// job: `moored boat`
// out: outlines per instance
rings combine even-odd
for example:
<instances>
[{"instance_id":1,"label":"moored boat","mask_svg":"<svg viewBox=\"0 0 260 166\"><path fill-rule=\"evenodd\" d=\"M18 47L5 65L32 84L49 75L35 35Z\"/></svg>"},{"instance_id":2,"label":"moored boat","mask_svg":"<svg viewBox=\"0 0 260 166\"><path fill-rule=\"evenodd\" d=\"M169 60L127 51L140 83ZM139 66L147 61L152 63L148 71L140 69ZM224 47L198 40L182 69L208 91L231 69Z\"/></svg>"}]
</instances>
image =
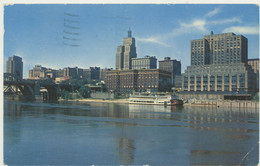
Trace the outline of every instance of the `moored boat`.
<instances>
[{"instance_id":1,"label":"moored boat","mask_svg":"<svg viewBox=\"0 0 260 166\"><path fill-rule=\"evenodd\" d=\"M129 98L129 103L132 104L146 104L163 105L182 105L183 103L183 101L179 99L178 98L177 96L161 94L140 94L136 95L131 95Z\"/></svg>"}]
</instances>

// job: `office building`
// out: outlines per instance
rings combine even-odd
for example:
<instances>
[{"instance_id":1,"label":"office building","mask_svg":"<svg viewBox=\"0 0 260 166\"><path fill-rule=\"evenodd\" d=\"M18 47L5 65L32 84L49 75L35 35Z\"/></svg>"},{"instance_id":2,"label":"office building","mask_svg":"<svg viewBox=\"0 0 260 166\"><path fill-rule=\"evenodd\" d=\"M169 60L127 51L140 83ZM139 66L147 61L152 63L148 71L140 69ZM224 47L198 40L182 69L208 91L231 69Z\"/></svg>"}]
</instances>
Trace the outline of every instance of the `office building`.
<instances>
[{"instance_id":1,"label":"office building","mask_svg":"<svg viewBox=\"0 0 260 166\"><path fill-rule=\"evenodd\" d=\"M182 76L180 75L176 75L175 78L175 87L178 91L179 90L182 88Z\"/></svg>"},{"instance_id":2,"label":"office building","mask_svg":"<svg viewBox=\"0 0 260 166\"><path fill-rule=\"evenodd\" d=\"M67 77L76 78L77 73L76 75L76 69L75 68L67 67L65 68L63 68L63 77Z\"/></svg>"},{"instance_id":3,"label":"office building","mask_svg":"<svg viewBox=\"0 0 260 166\"><path fill-rule=\"evenodd\" d=\"M58 69L60 70L56 70L56 77L64 77L64 74L63 69Z\"/></svg>"},{"instance_id":4,"label":"office building","mask_svg":"<svg viewBox=\"0 0 260 166\"><path fill-rule=\"evenodd\" d=\"M229 93L233 92L240 93L245 93L254 92L256 89L256 76L251 67L247 65L248 58L247 47L247 40L244 36L240 35L236 35L233 33L227 33L214 35L212 32L210 36L204 36L204 38L199 40L191 40L191 66L188 66L183 75L182 73L182 91L195 92L222 92Z\"/></svg>"},{"instance_id":5,"label":"office building","mask_svg":"<svg viewBox=\"0 0 260 166\"><path fill-rule=\"evenodd\" d=\"M257 59L248 59L248 64L253 70L256 75L256 81L257 87L257 91L259 91L259 58L255 58Z\"/></svg>"},{"instance_id":6,"label":"office building","mask_svg":"<svg viewBox=\"0 0 260 166\"><path fill-rule=\"evenodd\" d=\"M123 69L124 67L123 63L124 65L124 46L121 45L117 47L116 60L116 69Z\"/></svg>"},{"instance_id":7,"label":"office building","mask_svg":"<svg viewBox=\"0 0 260 166\"><path fill-rule=\"evenodd\" d=\"M97 66L93 67L90 67L91 75L91 79L94 80L99 81L100 79L100 67L95 67Z\"/></svg>"},{"instance_id":8,"label":"office building","mask_svg":"<svg viewBox=\"0 0 260 166\"><path fill-rule=\"evenodd\" d=\"M45 78L50 79L55 79L57 76L57 70L51 69L47 69L45 72Z\"/></svg>"},{"instance_id":9,"label":"office building","mask_svg":"<svg viewBox=\"0 0 260 166\"><path fill-rule=\"evenodd\" d=\"M41 79L45 78L45 71L48 69L45 67L40 66L42 65L35 65L33 69L29 70L29 79Z\"/></svg>"},{"instance_id":10,"label":"office building","mask_svg":"<svg viewBox=\"0 0 260 166\"><path fill-rule=\"evenodd\" d=\"M247 63L248 55L248 43L247 38L241 35L237 35L233 33L213 34L213 32L211 32L211 34L206 36L205 35L203 39L193 40L191 42L191 66L201 65L216 64L218 64L241 63L239 62Z\"/></svg>"},{"instance_id":11,"label":"office building","mask_svg":"<svg viewBox=\"0 0 260 166\"><path fill-rule=\"evenodd\" d=\"M163 61L159 61L159 69L170 72L171 74L171 82L172 86L175 86L175 77L181 75L181 62L174 59L175 60L171 60L170 57L165 57Z\"/></svg>"},{"instance_id":12,"label":"office building","mask_svg":"<svg viewBox=\"0 0 260 166\"><path fill-rule=\"evenodd\" d=\"M100 67L98 67L94 66L96 67L91 67L88 69L83 69L83 77L90 81L90 80L94 80L99 81L100 79Z\"/></svg>"},{"instance_id":13,"label":"office building","mask_svg":"<svg viewBox=\"0 0 260 166\"><path fill-rule=\"evenodd\" d=\"M14 56L16 55L13 56L8 58L8 61L6 63L6 73L13 74L15 78L18 78L23 79L23 65L22 58L18 56Z\"/></svg>"},{"instance_id":14,"label":"office building","mask_svg":"<svg viewBox=\"0 0 260 166\"><path fill-rule=\"evenodd\" d=\"M149 57L151 56L146 56L143 58L132 58L132 69L156 69L157 67L157 60L155 56Z\"/></svg>"},{"instance_id":15,"label":"office building","mask_svg":"<svg viewBox=\"0 0 260 166\"><path fill-rule=\"evenodd\" d=\"M138 92L147 91L155 92L166 91L170 91L171 83L171 73L157 69L143 69L139 70L114 70L107 72L106 81L107 90L119 93L131 93L134 91Z\"/></svg>"},{"instance_id":16,"label":"office building","mask_svg":"<svg viewBox=\"0 0 260 166\"><path fill-rule=\"evenodd\" d=\"M60 80L67 80L72 78L75 79L79 79L83 78L83 69L81 69L77 67L71 68L72 67L67 67L62 69L56 70L49 68L43 67L40 65L35 65L35 67L33 69L29 70L29 79L48 79L59 80L60 83Z\"/></svg>"},{"instance_id":17,"label":"office building","mask_svg":"<svg viewBox=\"0 0 260 166\"><path fill-rule=\"evenodd\" d=\"M91 70L89 69L83 69L83 78L84 78L90 81L91 79Z\"/></svg>"},{"instance_id":18,"label":"office building","mask_svg":"<svg viewBox=\"0 0 260 166\"><path fill-rule=\"evenodd\" d=\"M67 67L63 69L63 77L69 77L74 79L78 79L83 78L83 69L81 69L77 67L71 68L72 67Z\"/></svg>"},{"instance_id":19,"label":"office building","mask_svg":"<svg viewBox=\"0 0 260 166\"><path fill-rule=\"evenodd\" d=\"M136 58L137 57L135 43L135 38L133 38L130 29L128 32L128 37L123 39L123 45L121 45L117 47L116 60L116 69L119 70L127 70L132 69L132 58Z\"/></svg>"},{"instance_id":20,"label":"office building","mask_svg":"<svg viewBox=\"0 0 260 166\"><path fill-rule=\"evenodd\" d=\"M107 72L113 70L112 68L103 68L105 69L100 69L100 73L99 80L101 81L105 81L106 80L106 76Z\"/></svg>"},{"instance_id":21,"label":"office building","mask_svg":"<svg viewBox=\"0 0 260 166\"><path fill-rule=\"evenodd\" d=\"M183 91L205 92L209 91L214 92L251 92L255 91L256 83L255 79L256 75L254 74L252 69L247 65L243 63L231 63L233 64L216 65L190 66L186 68L184 75L183 73L183 78L182 83Z\"/></svg>"},{"instance_id":22,"label":"office building","mask_svg":"<svg viewBox=\"0 0 260 166\"><path fill-rule=\"evenodd\" d=\"M248 65L251 66L252 70L253 68L254 73L259 73L259 58L255 58L257 59L248 59Z\"/></svg>"}]
</instances>

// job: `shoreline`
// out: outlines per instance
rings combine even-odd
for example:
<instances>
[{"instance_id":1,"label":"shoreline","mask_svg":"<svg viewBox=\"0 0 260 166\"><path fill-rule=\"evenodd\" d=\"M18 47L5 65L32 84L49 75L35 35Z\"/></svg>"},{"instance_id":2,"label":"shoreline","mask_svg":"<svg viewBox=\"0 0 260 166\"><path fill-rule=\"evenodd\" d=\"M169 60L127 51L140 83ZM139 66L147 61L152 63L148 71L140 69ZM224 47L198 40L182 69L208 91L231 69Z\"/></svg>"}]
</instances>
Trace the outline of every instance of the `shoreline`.
<instances>
[{"instance_id":1,"label":"shoreline","mask_svg":"<svg viewBox=\"0 0 260 166\"><path fill-rule=\"evenodd\" d=\"M104 99L68 99L70 100L62 99L57 100L60 101L65 101L80 102L94 102L109 103L117 103L126 104L130 103L128 101L128 99L114 99L110 100Z\"/></svg>"},{"instance_id":2,"label":"shoreline","mask_svg":"<svg viewBox=\"0 0 260 166\"><path fill-rule=\"evenodd\" d=\"M253 101L219 101L209 102L199 101L201 102L193 103L184 103L183 106L192 106L209 107L213 107L224 108L222 107L229 108L252 108L259 109L259 102ZM125 104L129 104L129 100L127 99L114 99L110 100L104 99L76 99L70 100L60 99L57 101L63 101L80 102L84 102L103 103L112 103Z\"/></svg>"}]
</instances>

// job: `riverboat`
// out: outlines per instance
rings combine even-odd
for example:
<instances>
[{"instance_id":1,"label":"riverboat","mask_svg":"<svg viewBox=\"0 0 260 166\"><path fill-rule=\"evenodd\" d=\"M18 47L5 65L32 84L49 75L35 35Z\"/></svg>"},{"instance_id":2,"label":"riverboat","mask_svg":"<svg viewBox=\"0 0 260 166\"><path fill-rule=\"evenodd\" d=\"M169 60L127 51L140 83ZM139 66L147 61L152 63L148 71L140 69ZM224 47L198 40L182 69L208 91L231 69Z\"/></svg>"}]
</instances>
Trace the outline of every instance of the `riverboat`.
<instances>
[{"instance_id":1,"label":"riverboat","mask_svg":"<svg viewBox=\"0 0 260 166\"><path fill-rule=\"evenodd\" d=\"M129 103L132 104L143 104L166 105L182 105L183 103L183 101L179 99L175 96L169 95L157 95L150 94L146 95L133 95L129 97Z\"/></svg>"}]
</instances>

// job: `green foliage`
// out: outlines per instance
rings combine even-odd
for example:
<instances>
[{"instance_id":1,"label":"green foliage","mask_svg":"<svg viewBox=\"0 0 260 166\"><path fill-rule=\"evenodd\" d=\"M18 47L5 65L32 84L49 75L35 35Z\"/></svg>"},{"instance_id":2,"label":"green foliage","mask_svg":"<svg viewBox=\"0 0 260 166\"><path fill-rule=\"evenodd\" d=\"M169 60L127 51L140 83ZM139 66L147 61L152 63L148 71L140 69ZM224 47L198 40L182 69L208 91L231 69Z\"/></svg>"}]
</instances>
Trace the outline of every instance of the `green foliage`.
<instances>
[{"instance_id":1,"label":"green foliage","mask_svg":"<svg viewBox=\"0 0 260 166\"><path fill-rule=\"evenodd\" d=\"M66 85L81 86L82 86L88 83L86 79L68 79L70 80L62 81L61 84Z\"/></svg>"},{"instance_id":2,"label":"green foliage","mask_svg":"<svg viewBox=\"0 0 260 166\"><path fill-rule=\"evenodd\" d=\"M62 99L67 99L65 100L71 99L71 95L70 92L69 92L65 90L61 90L60 94Z\"/></svg>"},{"instance_id":3,"label":"green foliage","mask_svg":"<svg viewBox=\"0 0 260 166\"><path fill-rule=\"evenodd\" d=\"M86 98L90 96L90 92L91 92L90 88L87 87L83 85L83 86L80 87L78 91L79 91L80 95L84 98Z\"/></svg>"}]
</instances>

